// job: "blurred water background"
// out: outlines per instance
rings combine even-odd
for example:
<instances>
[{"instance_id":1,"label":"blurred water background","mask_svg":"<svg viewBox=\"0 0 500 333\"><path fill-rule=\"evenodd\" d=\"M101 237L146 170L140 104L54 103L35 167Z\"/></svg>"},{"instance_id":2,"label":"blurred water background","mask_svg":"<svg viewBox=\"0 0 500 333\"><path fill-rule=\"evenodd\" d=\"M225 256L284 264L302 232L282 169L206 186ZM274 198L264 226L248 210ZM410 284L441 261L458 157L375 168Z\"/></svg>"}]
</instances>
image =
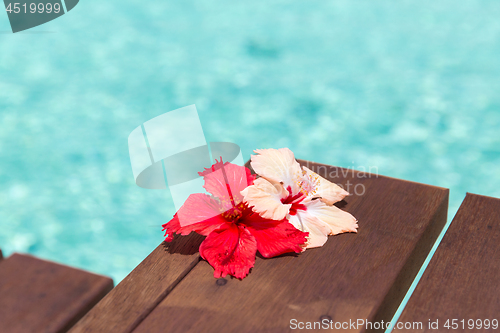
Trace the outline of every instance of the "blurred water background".
<instances>
[{"instance_id":1,"label":"blurred water background","mask_svg":"<svg viewBox=\"0 0 500 333\"><path fill-rule=\"evenodd\" d=\"M110 276L118 283L163 240L160 226L171 218L175 210L168 191L144 190L134 184L127 147L128 134L143 122L167 111L195 103L208 141L227 141L239 144L246 160L255 148L290 147L299 158L357 169L375 166L384 175L450 188L450 218L454 215L466 192L500 197L500 6L499 0L377 1L346 0L332 1L225 1L193 0L180 1L82 0L72 11L58 19L22 33L12 34L6 14L0 14L0 246L7 256L16 250Z\"/></svg>"}]
</instances>

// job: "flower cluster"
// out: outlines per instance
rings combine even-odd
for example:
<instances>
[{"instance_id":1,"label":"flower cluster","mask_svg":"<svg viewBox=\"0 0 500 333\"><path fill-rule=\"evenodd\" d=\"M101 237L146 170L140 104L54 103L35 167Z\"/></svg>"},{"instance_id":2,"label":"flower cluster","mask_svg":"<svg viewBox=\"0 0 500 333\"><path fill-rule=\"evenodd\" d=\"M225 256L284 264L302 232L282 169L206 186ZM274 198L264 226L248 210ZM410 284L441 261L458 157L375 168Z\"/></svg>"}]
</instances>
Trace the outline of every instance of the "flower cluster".
<instances>
[{"instance_id":1,"label":"flower cluster","mask_svg":"<svg viewBox=\"0 0 500 333\"><path fill-rule=\"evenodd\" d=\"M327 240L327 236L345 232L357 232L357 220L350 214L332 205L349 194L340 187L328 181L305 167L300 167L289 148L256 150L251 159L251 166L259 177L257 178L245 167L219 161L198 174L204 177L204 188L210 195L199 193L190 195L184 204L169 222L163 225L167 242L172 240L174 233L186 235L193 231L208 237L199 246L200 255L215 269L214 274L215 278L231 275L240 279L244 278L254 265L257 250L263 257L268 258L291 252L299 253L308 248L322 246Z\"/></svg>"}]
</instances>

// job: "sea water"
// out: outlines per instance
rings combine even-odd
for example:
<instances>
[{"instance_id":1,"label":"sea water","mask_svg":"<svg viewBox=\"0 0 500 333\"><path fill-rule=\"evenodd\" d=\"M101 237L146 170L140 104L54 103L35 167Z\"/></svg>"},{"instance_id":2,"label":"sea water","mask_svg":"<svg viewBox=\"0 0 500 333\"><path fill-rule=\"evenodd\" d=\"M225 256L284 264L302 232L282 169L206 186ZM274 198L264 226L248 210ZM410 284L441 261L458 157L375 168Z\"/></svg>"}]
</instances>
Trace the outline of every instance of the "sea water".
<instances>
[{"instance_id":1,"label":"sea water","mask_svg":"<svg viewBox=\"0 0 500 333\"><path fill-rule=\"evenodd\" d=\"M163 240L161 226L176 213L168 190L145 190L134 184L126 139L133 129L157 115L187 105L196 104L207 141L228 141L240 145L245 161L255 148L290 147L299 158L356 169L376 167L379 174L450 188L450 218L454 215L466 192L500 197L500 1L478 1L367 1L237 1L98 1L82 0L74 9L56 20L24 32L12 34L6 14L0 13L0 246L6 255L19 251L110 276L118 283Z\"/></svg>"}]
</instances>

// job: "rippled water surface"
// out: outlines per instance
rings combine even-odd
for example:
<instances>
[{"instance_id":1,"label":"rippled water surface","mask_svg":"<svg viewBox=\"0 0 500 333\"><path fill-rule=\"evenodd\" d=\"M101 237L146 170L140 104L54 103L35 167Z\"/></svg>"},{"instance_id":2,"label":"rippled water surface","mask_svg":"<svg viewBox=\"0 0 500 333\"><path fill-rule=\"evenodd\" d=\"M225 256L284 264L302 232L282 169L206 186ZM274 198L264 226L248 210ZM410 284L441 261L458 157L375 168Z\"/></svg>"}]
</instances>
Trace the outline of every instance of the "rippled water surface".
<instances>
[{"instance_id":1,"label":"rippled water surface","mask_svg":"<svg viewBox=\"0 0 500 333\"><path fill-rule=\"evenodd\" d=\"M301 158L350 168L377 166L380 174L451 188L450 213L452 217L467 192L500 197L500 1L460 1L238 1L81 1L72 11L58 19L24 33L11 34L6 13L0 16L0 246L6 255L20 251L111 276L118 282L162 241L161 224L169 220L175 210L168 191L143 190L134 184L127 148L127 135L143 122L165 112L196 103L208 141L230 141L241 145L245 160L254 148L289 147Z\"/></svg>"}]
</instances>

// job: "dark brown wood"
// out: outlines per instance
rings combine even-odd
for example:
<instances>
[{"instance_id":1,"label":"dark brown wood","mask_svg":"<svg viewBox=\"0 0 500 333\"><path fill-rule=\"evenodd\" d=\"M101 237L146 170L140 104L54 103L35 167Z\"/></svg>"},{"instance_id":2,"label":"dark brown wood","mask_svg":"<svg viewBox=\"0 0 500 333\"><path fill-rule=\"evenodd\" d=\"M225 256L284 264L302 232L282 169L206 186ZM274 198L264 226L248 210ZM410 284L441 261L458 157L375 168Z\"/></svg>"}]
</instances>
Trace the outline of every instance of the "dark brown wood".
<instances>
[{"instance_id":1,"label":"dark brown wood","mask_svg":"<svg viewBox=\"0 0 500 333\"><path fill-rule=\"evenodd\" d=\"M359 221L359 232L334 236L321 248L311 249L297 256L287 255L270 259L257 258L255 265L249 276L242 280L227 278L218 282L213 277L213 269L204 261L200 261L133 332L290 332L290 320L295 319L299 322L316 322L326 318L339 323L367 319L373 322L391 319L446 221L448 201L448 190L436 187L303 161L299 161L324 177L342 185L349 191L358 193L345 199L339 206L353 214ZM363 326L346 332L366 332Z\"/></svg>"},{"instance_id":2,"label":"dark brown wood","mask_svg":"<svg viewBox=\"0 0 500 333\"><path fill-rule=\"evenodd\" d=\"M1 248L0 251L0 261L3 260L3 254Z\"/></svg>"},{"instance_id":3,"label":"dark brown wood","mask_svg":"<svg viewBox=\"0 0 500 333\"><path fill-rule=\"evenodd\" d=\"M203 237L193 233L184 237L178 236L170 243L162 243L137 267L122 281L99 303L83 318L72 328L71 333L82 332L131 332L169 293L177 284L199 261L198 249Z\"/></svg>"},{"instance_id":4,"label":"dark brown wood","mask_svg":"<svg viewBox=\"0 0 500 333\"><path fill-rule=\"evenodd\" d=\"M500 319L500 199L471 194L467 194L457 213L399 319L402 324L406 322L422 322L423 329L418 332L425 332L448 331L444 326L447 320L457 319L459 326L458 332L470 332L487 331L476 328L470 329L467 325L468 320ZM439 330L429 329L429 318L433 323L438 319ZM461 319L465 320L465 330L462 327Z\"/></svg>"},{"instance_id":5,"label":"dark brown wood","mask_svg":"<svg viewBox=\"0 0 500 333\"><path fill-rule=\"evenodd\" d=\"M113 288L113 281L108 278L58 264L38 259L28 255L14 254L2 261L0 267L0 332L18 333L35 332L57 333L65 332L73 325L103 297Z\"/></svg>"}]
</instances>

